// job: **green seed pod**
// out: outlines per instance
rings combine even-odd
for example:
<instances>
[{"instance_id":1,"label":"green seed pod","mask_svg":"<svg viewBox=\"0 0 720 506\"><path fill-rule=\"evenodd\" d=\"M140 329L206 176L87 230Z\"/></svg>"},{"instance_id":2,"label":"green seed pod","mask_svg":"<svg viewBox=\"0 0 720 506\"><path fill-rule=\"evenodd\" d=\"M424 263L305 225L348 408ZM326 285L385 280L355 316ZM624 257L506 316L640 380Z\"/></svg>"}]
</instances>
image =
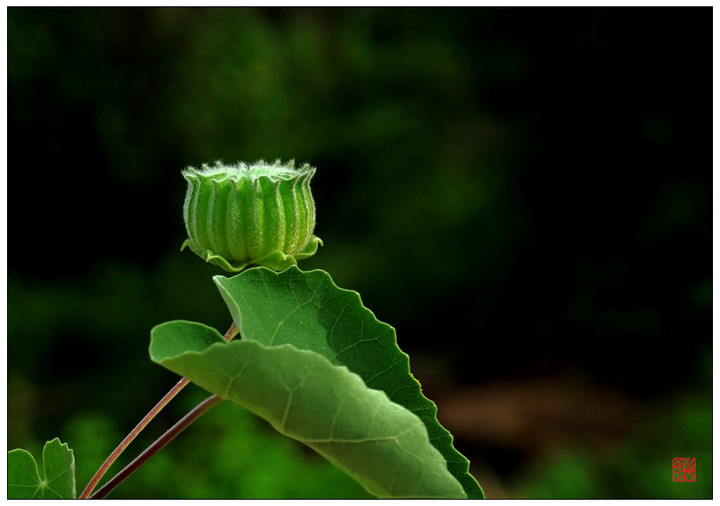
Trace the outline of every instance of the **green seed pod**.
<instances>
[{"instance_id":1,"label":"green seed pod","mask_svg":"<svg viewBox=\"0 0 720 506\"><path fill-rule=\"evenodd\" d=\"M307 165L294 169L294 161L283 166L278 159L273 165L260 161L250 165L243 164L225 166L218 162L212 167L205 165L199 170L191 167L182 172L189 184L183 209L184 218L188 237L181 249L188 247L201 258L230 272L239 272L251 264L281 270L315 254L322 241L313 234L315 223L315 207L310 188L310 181L316 169Z\"/></svg>"}]
</instances>

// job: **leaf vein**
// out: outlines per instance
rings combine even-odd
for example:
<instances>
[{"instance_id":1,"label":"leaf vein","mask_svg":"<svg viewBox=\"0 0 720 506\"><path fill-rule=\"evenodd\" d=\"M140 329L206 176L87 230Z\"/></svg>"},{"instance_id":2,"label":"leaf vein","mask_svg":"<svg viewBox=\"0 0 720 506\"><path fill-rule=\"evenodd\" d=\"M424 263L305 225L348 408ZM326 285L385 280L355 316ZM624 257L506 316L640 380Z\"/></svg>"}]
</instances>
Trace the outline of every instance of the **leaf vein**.
<instances>
[{"instance_id":1,"label":"leaf vein","mask_svg":"<svg viewBox=\"0 0 720 506\"><path fill-rule=\"evenodd\" d=\"M269 340L269 345L273 347L275 339L276 338L280 330L287 320L297 312L304 307L313 303L312 299L305 302L297 306L291 311L281 320L277 324L275 329Z\"/></svg>"}]
</instances>

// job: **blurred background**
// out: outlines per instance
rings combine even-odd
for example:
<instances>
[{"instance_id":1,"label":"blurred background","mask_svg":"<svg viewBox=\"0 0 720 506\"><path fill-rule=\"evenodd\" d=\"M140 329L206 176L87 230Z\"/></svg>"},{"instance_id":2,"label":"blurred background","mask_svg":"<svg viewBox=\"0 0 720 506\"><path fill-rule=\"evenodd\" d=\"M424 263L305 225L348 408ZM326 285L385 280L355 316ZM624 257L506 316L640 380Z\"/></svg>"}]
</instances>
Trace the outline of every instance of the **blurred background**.
<instances>
[{"instance_id":1,"label":"blurred background","mask_svg":"<svg viewBox=\"0 0 720 506\"><path fill-rule=\"evenodd\" d=\"M317 233L326 245L300 267L326 269L340 287L356 290L379 319L393 325L414 372L490 498L711 498L712 454L712 8L470 8L466 9L194 8L8 8L8 445L39 452L44 442L58 435L75 449L79 490L121 439L178 378L150 362L147 351L151 326L172 319L195 320L226 330L232 320L210 278L220 270L179 249L185 237L181 211L186 187L180 169L204 163L288 159L318 167L312 186L318 210ZM206 415L113 493L116 498L224 498L367 497L360 486L307 449L273 432L266 423L225 402ZM193 386L172 403L120 460L124 464L206 395ZM674 457L697 458L697 482L673 483L671 462Z\"/></svg>"}]
</instances>

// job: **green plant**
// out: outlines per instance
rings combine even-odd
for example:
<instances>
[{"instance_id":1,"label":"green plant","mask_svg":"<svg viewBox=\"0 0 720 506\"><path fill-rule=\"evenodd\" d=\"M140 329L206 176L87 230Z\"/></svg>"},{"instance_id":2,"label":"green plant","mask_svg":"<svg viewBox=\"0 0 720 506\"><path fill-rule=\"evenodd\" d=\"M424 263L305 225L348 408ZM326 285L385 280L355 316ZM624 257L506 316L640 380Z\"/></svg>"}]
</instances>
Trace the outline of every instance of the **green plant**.
<instances>
[{"instance_id":1,"label":"green plant","mask_svg":"<svg viewBox=\"0 0 720 506\"><path fill-rule=\"evenodd\" d=\"M183 244L203 259L235 274L231 278L216 275L213 279L234 321L225 335L201 323L174 320L154 327L151 332L150 359L183 377L137 425L102 464L79 497L101 499L210 408L228 399L268 421L277 431L312 448L361 484L371 494L383 498L483 498L483 491L468 471L469 461L452 446L452 435L436 420L437 407L421 393L420 385L410 372L408 356L398 348L394 328L377 320L371 311L364 307L358 293L337 287L327 272L317 270L306 272L297 268L296 261L313 255L322 242L314 235L315 207L309 185L315 170L307 165L297 169L290 163L204 166L202 170L188 169L183 173L189 184L183 212L189 239ZM74 453L57 439L45 444L42 473L31 454L19 448L8 453L8 493L11 498L32 497L75 498ZM190 381L212 393L108 482L95 491L104 474L138 434Z\"/></svg>"}]
</instances>

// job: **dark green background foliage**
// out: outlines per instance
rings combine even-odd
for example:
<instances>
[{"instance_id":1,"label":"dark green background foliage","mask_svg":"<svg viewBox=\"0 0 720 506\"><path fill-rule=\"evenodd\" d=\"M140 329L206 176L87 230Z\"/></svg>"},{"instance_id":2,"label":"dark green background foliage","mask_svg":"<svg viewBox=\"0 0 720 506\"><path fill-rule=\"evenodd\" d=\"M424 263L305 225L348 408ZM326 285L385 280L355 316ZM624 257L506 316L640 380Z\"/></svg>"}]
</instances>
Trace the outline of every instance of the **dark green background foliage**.
<instances>
[{"instance_id":1,"label":"dark green background foliage","mask_svg":"<svg viewBox=\"0 0 720 506\"><path fill-rule=\"evenodd\" d=\"M241 9L78 9L12 8L8 10L9 229L8 234L8 441L36 452L56 435L75 449L80 489L110 450L177 378L148 360L149 328L168 319L196 319L225 331L231 320L210 278L218 269L179 249L185 237L181 209L186 185L179 170L206 162L290 158L319 167L313 185L318 211L317 233L326 245L301 267L326 269L341 287L357 290L378 318L393 325L419 379L489 497L709 497L711 493L711 148L711 8ZM363 491L319 458L229 405L214 409L117 491L113 497L357 497ZM194 387L147 430L146 444L205 395ZM699 479L694 483L671 482L672 457L696 457Z\"/></svg>"}]
</instances>

